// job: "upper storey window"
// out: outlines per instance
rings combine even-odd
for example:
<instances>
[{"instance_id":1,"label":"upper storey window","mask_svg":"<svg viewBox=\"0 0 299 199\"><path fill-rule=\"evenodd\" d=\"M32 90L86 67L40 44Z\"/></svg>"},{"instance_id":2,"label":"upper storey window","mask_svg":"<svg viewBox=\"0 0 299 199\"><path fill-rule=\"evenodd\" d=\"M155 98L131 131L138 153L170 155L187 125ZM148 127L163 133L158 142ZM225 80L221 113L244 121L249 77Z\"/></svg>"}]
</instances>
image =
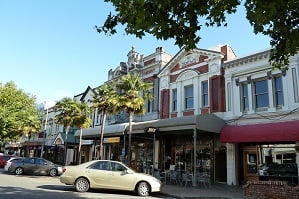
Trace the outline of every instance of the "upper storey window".
<instances>
[{"instance_id":1,"label":"upper storey window","mask_svg":"<svg viewBox=\"0 0 299 199\"><path fill-rule=\"evenodd\" d=\"M274 86L273 88L274 90L274 99L275 105L276 107L283 106L284 102L283 96L283 92L282 77L280 76L276 77L275 76L273 82Z\"/></svg>"},{"instance_id":2,"label":"upper storey window","mask_svg":"<svg viewBox=\"0 0 299 199\"><path fill-rule=\"evenodd\" d=\"M173 112L177 111L177 89L173 89L172 92L172 111L175 111Z\"/></svg>"},{"instance_id":3,"label":"upper storey window","mask_svg":"<svg viewBox=\"0 0 299 199\"><path fill-rule=\"evenodd\" d=\"M266 108L270 107L269 106L269 99L268 86L267 81L266 79L262 79L254 82L254 100L255 108L258 110Z\"/></svg>"},{"instance_id":4,"label":"upper storey window","mask_svg":"<svg viewBox=\"0 0 299 199\"><path fill-rule=\"evenodd\" d=\"M202 84L202 93L201 91L202 95L202 105L203 107L207 107L209 104L208 89L208 81L203 81Z\"/></svg>"},{"instance_id":5,"label":"upper storey window","mask_svg":"<svg viewBox=\"0 0 299 199\"><path fill-rule=\"evenodd\" d=\"M185 86L185 94L184 92L185 96L185 109L190 109L194 108L194 96L193 89L193 85L188 85L190 86Z\"/></svg>"},{"instance_id":6,"label":"upper storey window","mask_svg":"<svg viewBox=\"0 0 299 199\"><path fill-rule=\"evenodd\" d=\"M241 108L242 110L240 111L247 112L249 110L249 106L248 91L248 85L247 83L243 83L240 88L241 90Z\"/></svg>"},{"instance_id":7,"label":"upper storey window","mask_svg":"<svg viewBox=\"0 0 299 199\"><path fill-rule=\"evenodd\" d=\"M256 111L266 111L270 108L280 108L284 105L284 101L283 84L282 77L279 73L278 75L266 78L266 77L258 79L252 80L248 77L247 81L242 82L236 81L236 85L240 87L240 111L244 112L248 112L252 104L252 108ZM252 98L250 97L252 93Z\"/></svg>"}]
</instances>

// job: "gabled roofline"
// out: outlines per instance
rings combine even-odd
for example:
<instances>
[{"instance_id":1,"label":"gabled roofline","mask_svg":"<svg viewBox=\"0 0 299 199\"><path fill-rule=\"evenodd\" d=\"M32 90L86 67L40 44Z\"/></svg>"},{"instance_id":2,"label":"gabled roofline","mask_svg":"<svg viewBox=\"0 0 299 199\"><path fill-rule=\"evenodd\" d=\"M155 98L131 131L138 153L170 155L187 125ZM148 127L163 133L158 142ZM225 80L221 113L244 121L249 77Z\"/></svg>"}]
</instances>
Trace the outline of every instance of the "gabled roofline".
<instances>
[{"instance_id":1,"label":"gabled roofline","mask_svg":"<svg viewBox=\"0 0 299 199\"><path fill-rule=\"evenodd\" d=\"M184 50L187 48L185 47L184 47L177 53L176 54L176 55L172 57L172 59L158 72L157 76L158 76L164 72L166 68L167 68L176 60L178 56L184 52L200 51L208 52L209 53L213 53L221 55L223 55L223 53L218 51L206 49L199 48L195 48L188 51Z\"/></svg>"}]
</instances>

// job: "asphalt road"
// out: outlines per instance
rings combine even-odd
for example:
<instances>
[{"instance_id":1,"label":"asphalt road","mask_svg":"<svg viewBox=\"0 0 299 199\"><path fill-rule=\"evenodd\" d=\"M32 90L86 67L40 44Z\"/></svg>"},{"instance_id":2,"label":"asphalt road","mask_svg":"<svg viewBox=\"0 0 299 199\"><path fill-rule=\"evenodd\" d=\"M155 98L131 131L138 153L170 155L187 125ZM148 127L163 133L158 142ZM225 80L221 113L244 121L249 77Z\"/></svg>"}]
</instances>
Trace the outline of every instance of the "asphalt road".
<instances>
[{"instance_id":1,"label":"asphalt road","mask_svg":"<svg viewBox=\"0 0 299 199\"><path fill-rule=\"evenodd\" d=\"M61 198L66 199L82 199L80 198L89 199L89 198L96 199L110 199L114 198L123 199L145 198L138 196L132 192L119 191L109 190L91 190L85 193L80 193L76 192L72 186L65 185L59 182L59 177L38 176L24 175L19 176L5 172L1 167L0 169L0 199L14 199L18 198L25 199L57 199ZM171 198L159 193L156 193L151 196L146 198L154 199L163 198Z\"/></svg>"}]
</instances>

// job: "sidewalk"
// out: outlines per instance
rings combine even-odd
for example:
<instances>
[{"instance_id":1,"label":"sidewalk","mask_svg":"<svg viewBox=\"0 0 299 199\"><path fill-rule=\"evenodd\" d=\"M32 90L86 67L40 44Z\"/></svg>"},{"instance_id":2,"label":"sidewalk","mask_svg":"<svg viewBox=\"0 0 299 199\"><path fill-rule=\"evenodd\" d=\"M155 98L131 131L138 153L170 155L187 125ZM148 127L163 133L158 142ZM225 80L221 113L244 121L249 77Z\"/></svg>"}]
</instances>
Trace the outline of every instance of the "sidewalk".
<instances>
[{"instance_id":1,"label":"sidewalk","mask_svg":"<svg viewBox=\"0 0 299 199\"><path fill-rule=\"evenodd\" d=\"M212 184L210 188L206 188L202 186L198 187L183 187L178 185L174 185L164 184L162 188L161 193L175 198L184 199L244 199L242 186L231 186L224 184L218 183L214 183L216 184Z\"/></svg>"}]
</instances>

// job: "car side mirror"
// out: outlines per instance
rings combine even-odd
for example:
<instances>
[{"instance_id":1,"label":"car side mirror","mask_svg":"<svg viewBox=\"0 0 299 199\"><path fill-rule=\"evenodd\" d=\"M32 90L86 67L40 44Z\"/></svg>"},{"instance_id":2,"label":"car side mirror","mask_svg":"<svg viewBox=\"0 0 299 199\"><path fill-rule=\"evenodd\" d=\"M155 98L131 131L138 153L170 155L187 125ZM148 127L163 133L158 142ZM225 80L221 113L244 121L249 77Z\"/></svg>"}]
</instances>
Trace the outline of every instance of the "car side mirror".
<instances>
[{"instance_id":1,"label":"car side mirror","mask_svg":"<svg viewBox=\"0 0 299 199\"><path fill-rule=\"evenodd\" d=\"M122 171L122 175L125 175L131 173L126 169Z\"/></svg>"}]
</instances>

